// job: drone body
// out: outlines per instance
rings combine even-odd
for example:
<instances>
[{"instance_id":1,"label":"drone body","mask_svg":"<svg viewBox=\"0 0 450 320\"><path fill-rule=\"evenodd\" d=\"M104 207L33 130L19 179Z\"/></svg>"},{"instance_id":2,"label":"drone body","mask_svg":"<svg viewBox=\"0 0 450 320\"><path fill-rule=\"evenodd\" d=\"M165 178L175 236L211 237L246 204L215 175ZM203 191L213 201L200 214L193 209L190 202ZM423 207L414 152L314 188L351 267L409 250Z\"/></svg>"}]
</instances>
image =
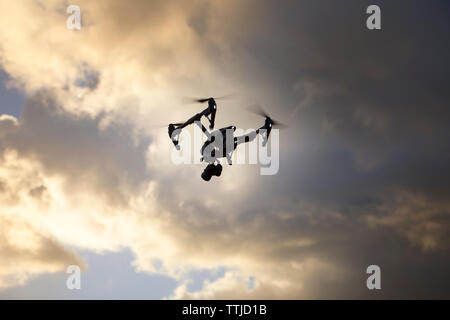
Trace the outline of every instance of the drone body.
<instances>
[{"instance_id":1,"label":"drone body","mask_svg":"<svg viewBox=\"0 0 450 320\"><path fill-rule=\"evenodd\" d=\"M219 161L219 158L226 158L229 165L232 165L232 152L236 149L239 144L250 142L254 140L257 134L261 134L263 138L263 147L267 142L273 125L283 125L272 120L259 106L255 106L258 110L253 112L265 117L264 125L258 129L245 134L241 136L234 136L235 126L230 126L209 132L201 122L201 117L204 116L209 120L209 127L211 131L214 127L214 123L217 109L217 105L213 97L202 99L196 99L193 101L201 103L208 102L208 107L201 112L196 114L183 123L177 123L169 124L168 129L169 136L176 148L180 150L178 138L182 129L191 124L198 125L207 138L200 151L202 156L201 161L208 163L201 176L205 181L209 181L213 175L220 176L222 171L222 166Z\"/></svg>"}]
</instances>

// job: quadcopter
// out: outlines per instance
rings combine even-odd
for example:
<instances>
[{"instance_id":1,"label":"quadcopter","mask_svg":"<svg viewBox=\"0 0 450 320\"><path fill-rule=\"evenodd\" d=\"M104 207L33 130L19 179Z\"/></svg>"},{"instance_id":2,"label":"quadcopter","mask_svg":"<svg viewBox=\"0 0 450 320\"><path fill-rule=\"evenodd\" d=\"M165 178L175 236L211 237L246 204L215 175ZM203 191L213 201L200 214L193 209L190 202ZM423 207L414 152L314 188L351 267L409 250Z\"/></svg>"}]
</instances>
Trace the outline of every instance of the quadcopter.
<instances>
[{"instance_id":1,"label":"quadcopter","mask_svg":"<svg viewBox=\"0 0 450 320\"><path fill-rule=\"evenodd\" d=\"M263 125L260 128L240 136L233 136L237 126L230 126L215 130L213 130L217 109L217 104L215 100L223 98L211 98L194 99L193 101L199 103L208 103L208 107L201 112L196 114L183 123L171 123L168 127L168 134L176 149L180 151L179 139L182 129L189 125L194 124L198 125L207 138L200 151L202 156L200 161L208 163L201 176L204 181L209 181L213 175L219 177L222 171L222 166L218 158L226 158L228 164L232 166L232 154L239 144L253 141L259 133L263 139L262 146L264 147L268 141L273 126L284 127L286 126L274 120L258 105L254 105L251 111L266 118ZM214 131L208 131L201 122L203 115L209 122L209 129Z\"/></svg>"}]
</instances>

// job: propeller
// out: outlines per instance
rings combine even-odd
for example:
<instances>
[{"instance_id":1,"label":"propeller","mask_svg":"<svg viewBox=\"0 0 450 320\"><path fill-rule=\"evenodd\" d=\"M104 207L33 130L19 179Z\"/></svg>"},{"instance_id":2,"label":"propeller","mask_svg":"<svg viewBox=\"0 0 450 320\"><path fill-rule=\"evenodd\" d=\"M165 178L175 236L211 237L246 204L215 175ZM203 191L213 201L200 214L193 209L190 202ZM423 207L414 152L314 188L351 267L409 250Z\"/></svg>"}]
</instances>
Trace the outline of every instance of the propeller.
<instances>
[{"instance_id":1,"label":"propeller","mask_svg":"<svg viewBox=\"0 0 450 320\"><path fill-rule=\"evenodd\" d=\"M154 124L149 126L159 128L165 127L168 127L169 124ZM179 126L183 124L184 123L171 123L175 126Z\"/></svg>"},{"instance_id":2,"label":"propeller","mask_svg":"<svg viewBox=\"0 0 450 320\"><path fill-rule=\"evenodd\" d=\"M273 120L270 118L271 121L273 126L274 126L280 129L287 129L289 126L278 121L274 120Z\"/></svg>"},{"instance_id":3,"label":"propeller","mask_svg":"<svg viewBox=\"0 0 450 320\"><path fill-rule=\"evenodd\" d=\"M230 94L226 95L218 97L200 98L184 97L185 103L202 103L206 102L211 98L215 100L222 100L232 98L233 95Z\"/></svg>"},{"instance_id":4,"label":"propeller","mask_svg":"<svg viewBox=\"0 0 450 320\"><path fill-rule=\"evenodd\" d=\"M272 126L277 127L280 129L283 129L288 128L288 125L286 125L278 121L272 119L266 111L258 104L255 104L248 107L248 111L261 116L267 119L267 117L270 121L272 125Z\"/></svg>"},{"instance_id":5,"label":"propeller","mask_svg":"<svg viewBox=\"0 0 450 320\"><path fill-rule=\"evenodd\" d=\"M248 107L247 106L248 111L252 112L253 113L261 116L265 118L270 118L269 116L262 107L258 104L255 104Z\"/></svg>"}]
</instances>

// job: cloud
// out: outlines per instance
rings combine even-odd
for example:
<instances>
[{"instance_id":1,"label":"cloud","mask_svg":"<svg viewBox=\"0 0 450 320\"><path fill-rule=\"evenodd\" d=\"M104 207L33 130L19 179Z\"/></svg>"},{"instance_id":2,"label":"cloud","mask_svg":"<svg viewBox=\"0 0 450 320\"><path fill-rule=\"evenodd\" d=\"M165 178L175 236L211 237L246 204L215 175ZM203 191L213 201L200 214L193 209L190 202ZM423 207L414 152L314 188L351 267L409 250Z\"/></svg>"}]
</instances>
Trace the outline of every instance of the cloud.
<instances>
[{"instance_id":1,"label":"cloud","mask_svg":"<svg viewBox=\"0 0 450 320\"><path fill-rule=\"evenodd\" d=\"M39 211L45 211L49 200L46 189L42 184L43 180L41 175L35 171L37 167L23 159L19 160L14 152L9 151L1 154L0 187L1 212L0 217L0 256L2 263L0 269L0 289L13 286L22 285L31 278L44 273L65 271L68 265L76 264L85 269L85 264L73 250L66 248L45 229L37 227L30 222Z\"/></svg>"},{"instance_id":2,"label":"cloud","mask_svg":"<svg viewBox=\"0 0 450 320\"><path fill-rule=\"evenodd\" d=\"M1 253L20 263L17 273L11 266L0 266L0 288L25 283L29 275L63 270L67 264L82 263L71 250L116 251L127 247L136 255L133 264L137 271L169 275L179 281L178 289L167 298L372 298L365 287L365 267L374 263L381 265L387 283L382 297L448 296L448 275L440 270L449 265L445 236L448 232L448 175L448 95L445 85L448 47L433 36L437 26L448 28L436 7L411 9L410 15L405 15L401 4L385 4L390 14L383 22L389 32L369 33L363 28L364 2L343 5L330 1L325 5L306 1L273 6L272 2L183 2L137 1L131 6L120 1L80 1L84 28L76 32L67 29L65 7L58 1L21 3L1 1L0 10L9 12L0 23L0 61L16 85L28 96L20 118L0 115L0 227L4 229ZM239 91L236 101L220 102L217 126L235 124L244 128L257 126L262 120L241 110L247 104L262 103L276 119L289 120L290 128L281 133L280 173L273 177L261 177L256 166L226 166L221 177L206 184L200 179L201 165L174 166L170 161L170 145L166 130L154 126L187 118L203 107L180 105L182 96L219 95ZM189 290L190 272L197 270L214 270L225 268L223 277L204 283L200 290ZM422 9L436 17L429 23L419 25ZM424 276L428 271L440 276L432 279ZM404 275L417 279L412 284ZM422 40L429 45L424 53Z\"/></svg>"},{"instance_id":3,"label":"cloud","mask_svg":"<svg viewBox=\"0 0 450 320\"><path fill-rule=\"evenodd\" d=\"M18 123L16 118L15 117L4 114L0 115L0 136L3 136L12 131L16 129Z\"/></svg>"},{"instance_id":4,"label":"cloud","mask_svg":"<svg viewBox=\"0 0 450 320\"><path fill-rule=\"evenodd\" d=\"M55 96L50 92L40 92L26 101L21 117L20 124L16 131L5 138L2 144L3 148L16 150L21 157L34 158L45 165L44 169L48 175L64 175L71 183L65 186L69 192L85 191L91 188L95 190L102 190L100 197L105 196L109 201L120 203L130 192L146 179L146 171L145 152L150 140L143 136L139 142L133 138L133 128L127 123L118 124L108 120L108 115L102 115L92 118L87 114L75 115L63 111ZM115 126L119 126L121 130L114 130ZM120 190L130 188L131 190Z\"/></svg>"},{"instance_id":5,"label":"cloud","mask_svg":"<svg viewBox=\"0 0 450 320\"><path fill-rule=\"evenodd\" d=\"M168 169L154 170L158 163L144 163L148 156L149 140L145 135L133 135L133 130L125 123L111 123L105 126L101 125L103 117L75 116L65 112L51 92L40 92L25 103L20 121L16 120L15 129L2 139L2 168L0 177L2 182L2 214L14 223L23 220L33 230L43 230L53 241L43 241L37 252L52 250L54 246L87 249L99 252L127 247L133 250L136 256L134 264L137 270L169 275L183 282L191 270L223 267L236 269L239 273L256 276L255 288L268 285L280 292L276 296L288 296L299 288L288 286L290 270L294 271L314 261L319 265L327 265L320 257L304 256L301 252L314 246L318 240L311 234L297 234L291 223L297 219L290 213L278 216L258 216L251 212L245 218L239 210L234 217L227 213L234 211L246 201L245 195L235 196L236 203L230 202L226 205L214 199L214 192L209 191L211 201L204 203L197 191L184 188L175 189L176 181L168 187L162 185L161 172ZM60 269L67 260L65 252L54 251L55 256L60 256ZM177 202L170 201L167 189L177 193ZM15 247L9 250L17 255L26 255ZM179 177L185 186L191 177ZM260 261L267 261L263 267L259 267ZM140 173L133 178L133 169ZM12 242L7 233L5 241ZM11 229L10 224L5 224L5 228ZM267 237L261 237L261 232L266 233ZM30 263L30 273L34 270Z\"/></svg>"},{"instance_id":6,"label":"cloud","mask_svg":"<svg viewBox=\"0 0 450 320\"><path fill-rule=\"evenodd\" d=\"M408 239L411 243L420 247L424 250L448 249L449 244L447 236L450 230L450 226L448 223L450 209L447 199L434 199L419 193L412 193L404 191L396 191L395 195L391 201L387 201L380 206L378 215L371 215L367 216L367 222L372 228L381 227L389 227Z\"/></svg>"}]
</instances>

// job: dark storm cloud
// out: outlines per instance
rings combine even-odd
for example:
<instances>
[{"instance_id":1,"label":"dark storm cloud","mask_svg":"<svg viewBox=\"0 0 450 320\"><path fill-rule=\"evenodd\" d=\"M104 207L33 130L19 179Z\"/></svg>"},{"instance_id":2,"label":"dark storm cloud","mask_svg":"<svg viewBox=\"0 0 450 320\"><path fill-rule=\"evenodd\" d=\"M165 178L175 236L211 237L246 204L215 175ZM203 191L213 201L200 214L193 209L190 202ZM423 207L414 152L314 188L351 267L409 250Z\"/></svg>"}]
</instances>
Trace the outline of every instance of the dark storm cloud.
<instances>
[{"instance_id":1,"label":"dark storm cloud","mask_svg":"<svg viewBox=\"0 0 450 320\"><path fill-rule=\"evenodd\" d=\"M345 297L370 297L364 285L352 287L349 283L364 284L364 268L371 263L380 264L387 273L387 288L379 295L385 297L448 297L450 280L446 271L450 265L447 255L450 208L450 171L449 124L450 118L448 80L450 73L450 45L446 39L450 31L448 19L449 5L444 1L425 3L413 1L378 1L382 14L382 31L368 31L365 26L365 10L372 1L310 1L279 3L258 1L258 4L246 2L238 23L231 24L220 33L214 34L230 47L232 60L224 69L224 73L238 73L242 81L264 83L272 87L271 114L290 115L290 129L282 133L280 174L269 179L260 179L257 192L238 202L234 207L241 212L237 223L246 226L263 219L261 230L288 238L298 235L319 239L317 244L306 249L348 268L350 276L332 288L315 283L310 287L318 296ZM344 222L326 218L312 227L311 220L320 219L320 213L304 218L304 209L295 208L297 201L309 202L318 207L330 207L343 215ZM280 211L294 213L294 218L284 225L277 215ZM378 221L375 229L367 226L365 216L372 216ZM302 251L285 252L286 256L302 256ZM199 203L195 210L208 212ZM264 241L259 232L254 238ZM209 21L220 19L212 14ZM216 55L213 47L210 55ZM250 233L247 240L252 241Z\"/></svg>"},{"instance_id":2,"label":"dark storm cloud","mask_svg":"<svg viewBox=\"0 0 450 320\"><path fill-rule=\"evenodd\" d=\"M259 176L254 166L226 168L221 179L206 184L198 178L202 168L191 166L175 167L166 159L160 163L150 159L151 176L146 174L145 150L149 141L140 137L134 145L129 124L100 128L107 115L77 117L58 108L59 104L46 94L38 94L27 102L17 132L15 119L2 118L0 129L3 144L18 151L22 157L36 157L48 173L65 176L69 183L124 205L143 182L156 181L157 202L162 208L155 216L164 218L164 235L170 239L169 254L174 250L176 265L196 260L211 266L211 261L232 267L234 262L248 273L257 272L262 285L255 293L264 298L388 298L449 297L449 205L448 91L446 85L449 74L448 13L449 6L446 2L378 1L382 11L382 31L368 31L365 26L367 1L245 1L230 1L220 7L196 2L198 9L176 17L195 31L194 46L183 47L207 52L205 60L218 77L242 87L243 101L263 103L275 118L288 121L291 128L281 133L280 173L267 177ZM111 32L104 35L102 46L122 48L124 40L137 33L137 43L147 43L147 30L169 19L170 5L140 1L131 7L122 3L104 4L105 24ZM142 54L153 58L162 69L171 66L179 47L161 48L149 41L156 51ZM366 269L372 263L382 267L382 292L369 292L365 286ZM244 124L257 121L239 109L231 118ZM175 81L197 83L197 73L188 77L184 74ZM231 170L240 174L232 186L225 186ZM245 291L231 292L227 295L242 297ZM230 113L221 111L218 115L221 121ZM288 282L292 287L284 288L276 282ZM94 176L86 185L83 178L90 174ZM144 235L142 248L149 252ZM179 71L168 68L169 75Z\"/></svg>"},{"instance_id":3,"label":"dark storm cloud","mask_svg":"<svg viewBox=\"0 0 450 320\"><path fill-rule=\"evenodd\" d=\"M78 79L75 80L75 85L78 87L83 88L87 88L90 90L95 90L98 86L100 79L100 74L94 70L90 70L89 68L83 68Z\"/></svg>"},{"instance_id":4,"label":"dark storm cloud","mask_svg":"<svg viewBox=\"0 0 450 320\"><path fill-rule=\"evenodd\" d=\"M44 166L46 174L55 175L63 175L67 180L66 187L69 192L83 192L88 189L101 190L100 196L104 197L109 201L118 205L126 203L129 192L138 190L147 178L146 171L145 153L150 142L147 137L133 138L134 132L130 124L123 121L109 121L107 112L94 117L83 114L75 115L64 112L58 99L52 92L42 91L29 98L25 103L20 120L15 129L11 128L7 131L10 120L5 118L1 123L6 132L0 144L0 151L4 151L9 149L17 151L20 156L37 159Z\"/></svg>"},{"instance_id":5,"label":"dark storm cloud","mask_svg":"<svg viewBox=\"0 0 450 320\"><path fill-rule=\"evenodd\" d=\"M279 100L270 111L281 116L292 115L290 119L291 129L281 134L287 141L282 150L293 149L295 153L285 152L281 174L292 181L291 190L302 188L302 181L307 182L306 189L317 187L318 196L324 200L324 188L335 188L335 184L346 183L345 192L358 192L362 186L370 187L369 194L381 190L372 190L374 185L382 189L393 185L436 192L436 185L443 191L448 191L448 176L445 170L449 159L448 147L450 111L448 107L449 93L446 87L450 73L450 46L445 39L450 30L450 26L445 14L448 10L448 3L441 1L426 4L411 1L379 2L382 12L382 31L369 31L365 26L365 10L371 1L352 1L341 3L334 1L299 1L276 5L268 1L244 4L241 24L232 25L216 36L229 44L235 57L237 68L241 67L238 61L248 54L253 61L242 76L252 81L263 75L260 81L270 83ZM301 152L295 152L302 137L308 142ZM211 16L211 22L219 17Z\"/></svg>"}]
</instances>

